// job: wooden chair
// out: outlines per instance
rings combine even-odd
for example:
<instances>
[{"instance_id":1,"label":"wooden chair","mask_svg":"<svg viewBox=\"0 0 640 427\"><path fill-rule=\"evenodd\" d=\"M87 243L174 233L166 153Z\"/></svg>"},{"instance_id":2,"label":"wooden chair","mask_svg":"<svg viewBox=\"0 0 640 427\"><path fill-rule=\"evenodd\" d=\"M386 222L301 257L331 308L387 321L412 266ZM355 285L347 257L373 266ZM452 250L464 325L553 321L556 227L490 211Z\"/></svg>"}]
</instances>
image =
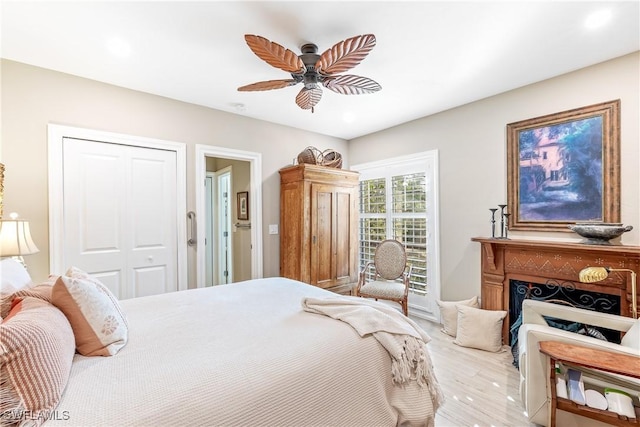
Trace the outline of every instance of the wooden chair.
<instances>
[{"instance_id":1,"label":"wooden chair","mask_svg":"<svg viewBox=\"0 0 640 427\"><path fill-rule=\"evenodd\" d=\"M412 266L408 266L405 246L396 240L390 239L381 242L376 248L373 262L368 262L360 273L358 283L354 295L362 297L394 301L401 304L404 315L408 315L408 307L407 302L409 286L409 279L412 270ZM367 281L367 274L372 266L374 270L372 280ZM402 283L396 280L402 277Z\"/></svg>"}]
</instances>

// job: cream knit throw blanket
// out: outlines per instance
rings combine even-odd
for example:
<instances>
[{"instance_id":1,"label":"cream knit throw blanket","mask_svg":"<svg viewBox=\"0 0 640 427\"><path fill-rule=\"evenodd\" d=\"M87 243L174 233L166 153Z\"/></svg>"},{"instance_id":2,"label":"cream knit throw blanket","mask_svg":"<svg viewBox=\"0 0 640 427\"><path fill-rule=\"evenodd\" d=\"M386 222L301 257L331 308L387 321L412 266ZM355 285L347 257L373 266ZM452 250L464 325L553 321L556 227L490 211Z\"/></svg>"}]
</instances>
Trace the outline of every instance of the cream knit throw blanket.
<instances>
[{"instance_id":1,"label":"cream knit throw blanket","mask_svg":"<svg viewBox=\"0 0 640 427\"><path fill-rule=\"evenodd\" d=\"M394 383L401 385L410 380L415 380L421 386L427 386L431 396L434 413L444 401L444 396L433 370L432 364L426 346L431 339L415 322L396 310L382 303L357 297L335 297L317 298L307 297L303 298L302 303L304 311L325 315L347 323L353 327L361 337L372 334L388 352L392 360L392 378Z\"/></svg>"}]
</instances>

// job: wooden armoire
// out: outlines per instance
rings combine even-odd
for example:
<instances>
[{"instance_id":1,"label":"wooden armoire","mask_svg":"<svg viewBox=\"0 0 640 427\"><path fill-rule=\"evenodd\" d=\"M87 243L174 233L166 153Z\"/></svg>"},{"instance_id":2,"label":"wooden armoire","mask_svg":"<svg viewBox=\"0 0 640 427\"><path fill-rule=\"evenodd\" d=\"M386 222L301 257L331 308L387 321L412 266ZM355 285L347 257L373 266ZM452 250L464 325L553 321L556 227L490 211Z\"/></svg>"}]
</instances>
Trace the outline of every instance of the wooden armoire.
<instances>
[{"instance_id":1,"label":"wooden armoire","mask_svg":"<svg viewBox=\"0 0 640 427\"><path fill-rule=\"evenodd\" d=\"M294 279L342 294L350 294L357 280L358 230L358 172L317 165L301 164L281 169L280 214L280 276Z\"/></svg>"}]
</instances>

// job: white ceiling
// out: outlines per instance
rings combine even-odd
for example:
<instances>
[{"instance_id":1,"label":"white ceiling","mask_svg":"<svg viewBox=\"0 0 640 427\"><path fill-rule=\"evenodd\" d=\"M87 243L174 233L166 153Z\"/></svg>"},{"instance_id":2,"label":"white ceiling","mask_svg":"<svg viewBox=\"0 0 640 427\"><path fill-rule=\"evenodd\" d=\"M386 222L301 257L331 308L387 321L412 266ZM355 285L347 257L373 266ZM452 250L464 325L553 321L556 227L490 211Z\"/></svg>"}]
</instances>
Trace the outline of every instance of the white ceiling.
<instances>
[{"instance_id":1,"label":"white ceiling","mask_svg":"<svg viewBox=\"0 0 640 427\"><path fill-rule=\"evenodd\" d=\"M640 50L640 1L512 1L332 2L210 1L190 2L2 1L1 55L5 58L242 115L346 139L350 139ZM244 41L244 34L258 34L299 54L302 43L316 43L320 53L341 40L364 33L374 33L378 43L365 60L348 73L369 77L382 85L382 91L373 94L346 96L326 90L314 113L298 108L294 99L302 85L264 92L238 92L237 87L263 80L290 78L286 73L267 64L253 54ZM592 12L608 8L612 17L608 25L592 30L585 28L585 21ZM104 44L115 36L130 44L131 54L122 59L109 53Z\"/></svg>"}]
</instances>

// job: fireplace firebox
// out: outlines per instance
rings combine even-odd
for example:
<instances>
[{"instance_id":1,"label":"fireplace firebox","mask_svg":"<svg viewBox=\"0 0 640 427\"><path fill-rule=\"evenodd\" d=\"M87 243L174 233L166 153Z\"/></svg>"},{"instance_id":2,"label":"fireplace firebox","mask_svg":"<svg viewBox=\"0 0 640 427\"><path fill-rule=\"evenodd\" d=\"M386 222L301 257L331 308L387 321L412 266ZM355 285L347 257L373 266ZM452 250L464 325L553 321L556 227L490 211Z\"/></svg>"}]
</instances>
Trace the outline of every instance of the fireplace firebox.
<instances>
[{"instance_id":1,"label":"fireplace firebox","mask_svg":"<svg viewBox=\"0 0 640 427\"><path fill-rule=\"evenodd\" d=\"M549 280L545 283L534 283L517 280L511 280L509 286L510 290L509 319L509 328L510 332L522 310L522 302L526 299L532 299L550 302L610 314L620 314L620 297L612 294L577 289L573 282L559 282L555 280ZM609 342L619 343L621 338L619 331L614 331L610 329L593 327ZM509 343L513 343L515 337L510 334ZM585 327L592 325L579 325ZM570 325L562 325L566 327Z\"/></svg>"}]
</instances>

